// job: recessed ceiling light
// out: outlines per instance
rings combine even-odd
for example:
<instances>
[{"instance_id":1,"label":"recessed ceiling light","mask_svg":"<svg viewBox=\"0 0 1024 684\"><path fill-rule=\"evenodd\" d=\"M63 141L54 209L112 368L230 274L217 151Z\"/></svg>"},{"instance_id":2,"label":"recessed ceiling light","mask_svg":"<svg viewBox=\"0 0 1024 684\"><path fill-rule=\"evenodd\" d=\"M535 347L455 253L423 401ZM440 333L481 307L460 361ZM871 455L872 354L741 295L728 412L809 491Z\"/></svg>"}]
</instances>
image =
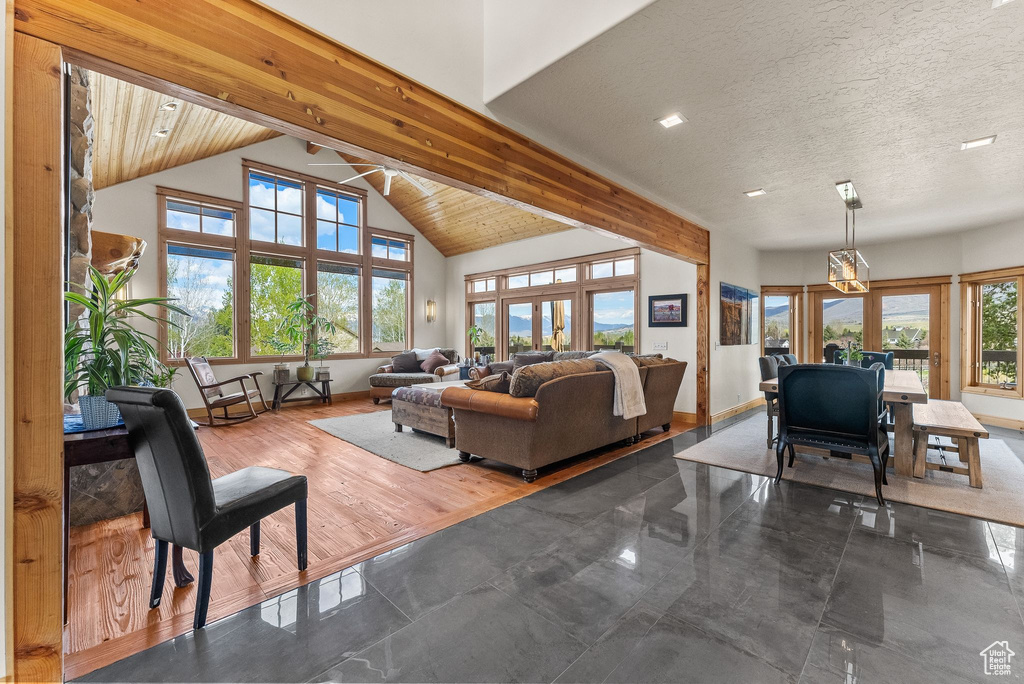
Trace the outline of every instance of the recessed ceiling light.
<instances>
[{"instance_id":1,"label":"recessed ceiling light","mask_svg":"<svg viewBox=\"0 0 1024 684\"><path fill-rule=\"evenodd\" d=\"M168 101L163 104L159 107L159 111L175 111L178 107L180 103L173 101Z\"/></svg>"},{"instance_id":2,"label":"recessed ceiling light","mask_svg":"<svg viewBox=\"0 0 1024 684\"><path fill-rule=\"evenodd\" d=\"M993 144L996 139L996 135L992 135L983 138L962 142L961 147L961 151Z\"/></svg>"},{"instance_id":3,"label":"recessed ceiling light","mask_svg":"<svg viewBox=\"0 0 1024 684\"><path fill-rule=\"evenodd\" d=\"M665 128L670 128L685 122L688 120L677 112L657 121Z\"/></svg>"},{"instance_id":4,"label":"recessed ceiling light","mask_svg":"<svg viewBox=\"0 0 1024 684\"><path fill-rule=\"evenodd\" d=\"M153 133L153 137L165 138L170 134L170 129L165 128L157 130Z\"/></svg>"},{"instance_id":5,"label":"recessed ceiling light","mask_svg":"<svg viewBox=\"0 0 1024 684\"><path fill-rule=\"evenodd\" d=\"M746 191L742 193L751 198L766 195L767 193L763 188L759 188L754 190Z\"/></svg>"},{"instance_id":6,"label":"recessed ceiling light","mask_svg":"<svg viewBox=\"0 0 1024 684\"><path fill-rule=\"evenodd\" d=\"M1013 1L1014 0L993 0L992 4L992 8L994 9Z\"/></svg>"}]
</instances>

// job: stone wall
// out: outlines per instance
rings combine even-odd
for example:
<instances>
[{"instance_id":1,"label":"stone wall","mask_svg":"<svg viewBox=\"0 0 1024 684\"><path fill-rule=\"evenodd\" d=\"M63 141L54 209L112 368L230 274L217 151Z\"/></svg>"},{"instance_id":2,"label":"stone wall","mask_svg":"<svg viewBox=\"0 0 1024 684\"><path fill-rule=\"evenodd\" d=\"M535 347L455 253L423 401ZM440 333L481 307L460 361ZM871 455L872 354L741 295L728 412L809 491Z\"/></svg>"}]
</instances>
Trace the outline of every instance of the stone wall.
<instances>
[{"instance_id":1,"label":"stone wall","mask_svg":"<svg viewBox=\"0 0 1024 684\"><path fill-rule=\"evenodd\" d=\"M69 134L70 170L69 263L69 282L82 286L86 285L91 255L92 208L94 199L94 190L92 180L92 165L94 132L89 81L89 72L73 65L70 71L70 102L69 106L70 126ZM72 305L70 309L71 320L76 319L84 310L78 305Z\"/></svg>"}]
</instances>

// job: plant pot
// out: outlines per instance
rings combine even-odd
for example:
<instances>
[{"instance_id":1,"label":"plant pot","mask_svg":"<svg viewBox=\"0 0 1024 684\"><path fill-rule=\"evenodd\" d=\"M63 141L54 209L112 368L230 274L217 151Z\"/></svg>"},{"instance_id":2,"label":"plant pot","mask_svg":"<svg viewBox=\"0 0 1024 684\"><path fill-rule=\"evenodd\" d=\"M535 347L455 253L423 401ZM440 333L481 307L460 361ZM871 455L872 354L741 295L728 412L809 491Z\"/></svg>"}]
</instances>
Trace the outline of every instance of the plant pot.
<instances>
[{"instance_id":1,"label":"plant pot","mask_svg":"<svg viewBox=\"0 0 1024 684\"><path fill-rule=\"evenodd\" d=\"M314 366L304 365L296 368L297 378L298 380L304 382L311 382L314 378L315 370Z\"/></svg>"},{"instance_id":2,"label":"plant pot","mask_svg":"<svg viewBox=\"0 0 1024 684\"><path fill-rule=\"evenodd\" d=\"M316 368L316 381L330 381L330 371L329 367L325 366L321 366Z\"/></svg>"},{"instance_id":3,"label":"plant pot","mask_svg":"<svg viewBox=\"0 0 1024 684\"><path fill-rule=\"evenodd\" d=\"M93 430L113 427L121 421L121 415L116 404L111 403L102 396L83 395L78 398L84 429Z\"/></svg>"}]
</instances>

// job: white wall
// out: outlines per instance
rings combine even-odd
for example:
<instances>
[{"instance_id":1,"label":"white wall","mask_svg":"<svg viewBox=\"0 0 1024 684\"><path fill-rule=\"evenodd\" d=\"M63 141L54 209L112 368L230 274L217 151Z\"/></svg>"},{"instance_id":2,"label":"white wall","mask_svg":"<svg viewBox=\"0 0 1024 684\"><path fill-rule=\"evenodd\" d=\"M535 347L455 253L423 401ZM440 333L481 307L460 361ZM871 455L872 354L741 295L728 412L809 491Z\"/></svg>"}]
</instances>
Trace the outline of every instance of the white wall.
<instances>
[{"instance_id":1,"label":"white wall","mask_svg":"<svg viewBox=\"0 0 1024 684\"><path fill-rule=\"evenodd\" d=\"M711 346L709 362L710 382L710 412L712 416L728 409L763 397L758 388L760 377L758 361L760 354L759 329L759 313L751 317L757 329L751 334L752 344L724 346L720 344L720 286L722 282L747 288L759 294L760 282L757 251L742 241L723 231L712 231L710 247L711 256L710 281L710 338Z\"/></svg>"},{"instance_id":2,"label":"white wall","mask_svg":"<svg viewBox=\"0 0 1024 684\"><path fill-rule=\"evenodd\" d=\"M953 276L953 285L950 289L950 385L952 399L962 401L973 413L1015 420L1024 420L1024 401L960 392L960 290L957 276L962 273L1024 265L1024 220L974 230L907 241L865 245L861 247L869 266L872 280L948 275ZM768 285L807 285L825 282L825 250L760 252L760 272L762 283ZM804 334L809 334L805 325Z\"/></svg>"},{"instance_id":3,"label":"white wall","mask_svg":"<svg viewBox=\"0 0 1024 684\"><path fill-rule=\"evenodd\" d=\"M330 179L341 179L345 169L326 170L322 167L311 169L306 165L314 160L322 162L339 158L325 149L315 157L307 155L303 141L287 137L280 137L100 190L96 193L93 230L133 235L144 238L149 244L133 284L132 296L158 296L157 202L155 189L158 185L238 201L243 199L243 177L241 162L243 158ZM425 320L425 302L429 297L441 303L445 297L444 257L395 210L385 199L361 179L352 183L368 190L367 219L370 226L415 235L414 252L413 335L416 346L443 346L445 342L444 310L439 311L437 321L428 325ZM332 392L337 393L368 390L367 379L384 360L372 358L327 362L332 370ZM273 363L258 363L218 366L214 370L222 380L244 372L261 370L265 373L263 387L268 400L273 391L269 384ZM188 408L201 408L202 400L186 369L178 373L174 386Z\"/></svg>"},{"instance_id":4,"label":"white wall","mask_svg":"<svg viewBox=\"0 0 1024 684\"><path fill-rule=\"evenodd\" d=\"M478 111L485 111L482 95L483 69L483 7L478 0L391 0L387 2L367 2L363 0L264 0L265 4L366 55Z\"/></svg>"},{"instance_id":5,"label":"white wall","mask_svg":"<svg viewBox=\"0 0 1024 684\"><path fill-rule=\"evenodd\" d=\"M650 4L654 0L561 0L554 2L547 0L484 0L483 25L483 100L487 103Z\"/></svg>"},{"instance_id":6,"label":"white wall","mask_svg":"<svg viewBox=\"0 0 1024 684\"><path fill-rule=\"evenodd\" d=\"M695 315L696 267L686 262L642 249L640 257L640 309L637 313L640 326L641 353L653 353L654 341L667 342L668 350L659 352L689 363L675 406L676 411L694 412L696 408L696 336ZM581 256L625 248L625 242L581 229L573 229L559 233L519 241L449 258L447 262L447 298L445 306L448 325L447 338L463 346L467 327L463 277L468 274ZM688 328L648 328L647 323L647 298L650 294L689 293Z\"/></svg>"}]
</instances>

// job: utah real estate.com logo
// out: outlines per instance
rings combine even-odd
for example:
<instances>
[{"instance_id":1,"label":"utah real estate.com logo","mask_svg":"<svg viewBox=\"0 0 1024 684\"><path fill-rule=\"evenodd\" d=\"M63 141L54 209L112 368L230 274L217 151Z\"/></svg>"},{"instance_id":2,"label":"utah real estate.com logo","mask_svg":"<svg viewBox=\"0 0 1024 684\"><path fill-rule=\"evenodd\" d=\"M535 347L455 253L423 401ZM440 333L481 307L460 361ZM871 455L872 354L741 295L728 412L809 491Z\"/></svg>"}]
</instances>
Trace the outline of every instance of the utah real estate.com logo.
<instances>
[{"instance_id":1,"label":"utah real estate.com logo","mask_svg":"<svg viewBox=\"0 0 1024 684\"><path fill-rule=\"evenodd\" d=\"M980 653L984 661L984 675L1007 676L1011 674L1011 660L1015 653L1009 648L1008 641L996 641L984 649Z\"/></svg>"}]
</instances>

